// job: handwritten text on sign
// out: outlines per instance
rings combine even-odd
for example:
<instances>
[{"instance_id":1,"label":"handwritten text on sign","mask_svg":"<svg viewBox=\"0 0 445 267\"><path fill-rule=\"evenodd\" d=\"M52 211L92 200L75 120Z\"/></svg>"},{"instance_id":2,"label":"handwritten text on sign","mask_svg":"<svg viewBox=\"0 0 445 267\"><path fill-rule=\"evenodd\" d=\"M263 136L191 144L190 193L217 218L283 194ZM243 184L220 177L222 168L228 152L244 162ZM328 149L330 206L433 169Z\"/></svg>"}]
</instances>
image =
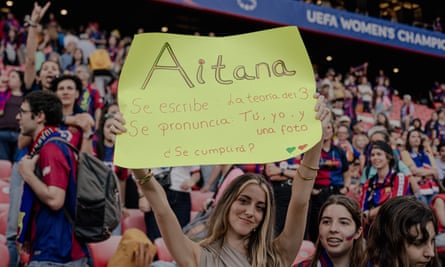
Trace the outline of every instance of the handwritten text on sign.
<instances>
[{"instance_id":1,"label":"handwritten text on sign","mask_svg":"<svg viewBox=\"0 0 445 267\"><path fill-rule=\"evenodd\" d=\"M201 37L169 34L151 33L136 35L125 63L119 82L118 97L120 107L126 121L127 133L118 136L114 160L117 165L133 168L208 164L253 163L273 162L301 154L315 144L321 137L320 124L315 118L313 95L315 91L313 70L298 31L295 27L283 27L275 29L228 37Z\"/></svg>"}]
</instances>

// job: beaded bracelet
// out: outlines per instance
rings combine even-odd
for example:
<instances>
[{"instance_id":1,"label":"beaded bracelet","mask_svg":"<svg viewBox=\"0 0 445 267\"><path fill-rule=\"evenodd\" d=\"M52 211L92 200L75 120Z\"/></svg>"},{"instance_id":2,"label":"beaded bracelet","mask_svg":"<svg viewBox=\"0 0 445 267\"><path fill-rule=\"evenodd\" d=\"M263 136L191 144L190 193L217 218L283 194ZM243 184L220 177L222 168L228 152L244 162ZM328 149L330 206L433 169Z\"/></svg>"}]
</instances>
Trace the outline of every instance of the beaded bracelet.
<instances>
[{"instance_id":1,"label":"beaded bracelet","mask_svg":"<svg viewBox=\"0 0 445 267\"><path fill-rule=\"evenodd\" d=\"M302 161L303 162L299 162L301 163L299 164L309 169L314 171L318 171L319 169L319 167L313 167L306 164Z\"/></svg>"},{"instance_id":2,"label":"beaded bracelet","mask_svg":"<svg viewBox=\"0 0 445 267\"><path fill-rule=\"evenodd\" d=\"M143 178L139 179L137 179L137 180L140 186L141 185L142 185L150 181L153 176L154 176L152 172L151 171L150 169L145 175Z\"/></svg>"},{"instance_id":3,"label":"beaded bracelet","mask_svg":"<svg viewBox=\"0 0 445 267\"><path fill-rule=\"evenodd\" d=\"M302 180L306 181L310 181L315 179L315 177L307 177L303 176L298 168L297 167L296 171L298 175Z\"/></svg>"}]
</instances>

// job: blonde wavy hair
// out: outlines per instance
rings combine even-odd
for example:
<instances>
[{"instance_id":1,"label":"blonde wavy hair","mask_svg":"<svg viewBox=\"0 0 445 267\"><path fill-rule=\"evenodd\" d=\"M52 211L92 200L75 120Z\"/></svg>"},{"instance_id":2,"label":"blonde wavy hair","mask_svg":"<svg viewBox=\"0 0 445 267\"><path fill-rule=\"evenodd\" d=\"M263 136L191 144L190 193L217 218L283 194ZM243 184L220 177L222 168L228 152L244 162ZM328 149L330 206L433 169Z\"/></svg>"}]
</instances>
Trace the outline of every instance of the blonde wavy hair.
<instances>
[{"instance_id":1,"label":"blonde wavy hair","mask_svg":"<svg viewBox=\"0 0 445 267\"><path fill-rule=\"evenodd\" d=\"M249 236L247 245L248 257L251 261L251 266L262 267L273 267L284 266L282 257L274 242L270 241L274 239L274 228L275 214L273 210L275 207L275 202L271 186L267 182L263 175L252 173L245 173L232 181L223 193L211 215L207 237L199 243L202 246L207 246L215 242L221 241L221 247L229 227L229 213L232 205L247 186L251 184L259 185L263 189L266 194L266 204L263 218L256 230L251 232Z\"/></svg>"}]
</instances>

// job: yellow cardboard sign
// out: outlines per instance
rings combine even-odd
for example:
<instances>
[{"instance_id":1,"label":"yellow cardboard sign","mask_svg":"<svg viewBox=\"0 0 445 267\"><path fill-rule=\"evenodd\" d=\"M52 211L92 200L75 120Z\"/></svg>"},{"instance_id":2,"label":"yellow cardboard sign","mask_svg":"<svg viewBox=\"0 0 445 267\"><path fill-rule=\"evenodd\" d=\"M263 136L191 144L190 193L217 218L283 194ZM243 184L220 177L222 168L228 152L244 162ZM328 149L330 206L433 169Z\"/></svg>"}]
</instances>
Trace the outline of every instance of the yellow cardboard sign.
<instances>
[{"instance_id":1,"label":"yellow cardboard sign","mask_svg":"<svg viewBox=\"0 0 445 267\"><path fill-rule=\"evenodd\" d=\"M147 33L135 35L119 80L118 97L120 108L126 121L127 132L118 136L116 141L115 164L130 168L215 164L250 163L265 163L291 158L306 151L321 139L321 123L315 119L314 104L315 82L311 63L297 28L292 25L268 30L226 37L207 37L159 33Z\"/></svg>"}]
</instances>

